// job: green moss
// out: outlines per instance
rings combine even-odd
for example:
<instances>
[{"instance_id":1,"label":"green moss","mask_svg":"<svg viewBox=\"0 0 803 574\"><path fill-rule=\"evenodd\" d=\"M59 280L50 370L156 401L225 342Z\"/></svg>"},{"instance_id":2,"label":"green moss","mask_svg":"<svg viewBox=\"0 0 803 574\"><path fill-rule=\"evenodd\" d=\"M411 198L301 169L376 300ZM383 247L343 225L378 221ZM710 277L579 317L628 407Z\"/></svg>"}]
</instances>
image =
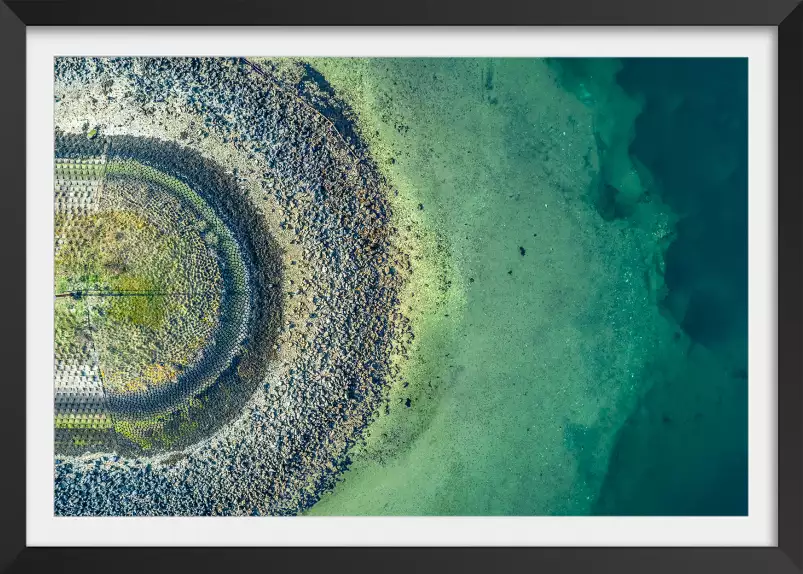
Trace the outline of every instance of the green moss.
<instances>
[{"instance_id":1,"label":"green moss","mask_svg":"<svg viewBox=\"0 0 803 574\"><path fill-rule=\"evenodd\" d=\"M121 419L115 420L114 429L119 434L137 445L143 450L152 450L156 448L168 449L172 447L183 438L197 431L199 425L194 415L196 410L202 408L201 401L194 399L171 413L163 413L142 419Z\"/></svg>"},{"instance_id":2,"label":"green moss","mask_svg":"<svg viewBox=\"0 0 803 574\"><path fill-rule=\"evenodd\" d=\"M218 324L223 282L220 259L235 278L233 289L246 287L236 284L247 276L236 240L208 204L185 184L156 170L133 161L112 161L105 166L104 207L93 213L56 213L56 267L55 288L58 294L76 294L56 298L56 328L57 356L83 357L89 345L97 358L105 388L116 393L140 392L174 381L183 368L193 363ZM56 428L85 432L91 430L109 431L124 441L119 448L153 452L181 444L200 429L196 414L206 408L203 399L193 398L173 410L149 416L135 415L86 421L57 416ZM147 207L138 203L145 187L149 198ZM209 239L214 243L215 256L211 254ZM79 171L79 166L67 170L71 175Z\"/></svg>"},{"instance_id":3,"label":"green moss","mask_svg":"<svg viewBox=\"0 0 803 574\"><path fill-rule=\"evenodd\" d=\"M133 296L115 298L109 307L108 314L111 320L126 322L153 330L159 329L164 321L166 313L166 308L163 297Z\"/></svg>"},{"instance_id":4,"label":"green moss","mask_svg":"<svg viewBox=\"0 0 803 574\"><path fill-rule=\"evenodd\" d=\"M64 414L56 414L55 421L55 428L62 429L85 429L106 430L112 428L113 425L110 416L105 414L92 414L86 415Z\"/></svg>"},{"instance_id":5,"label":"green moss","mask_svg":"<svg viewBox=\"0 0 803 574\"><path fill-rule=\"evenodd\" d=\"M114 430L123 437L138 445L143 450L151 450L153 447L153 442L148 435L153 433L154 427L158 428L159 420L148 419L143 421L127 420L115 420L114 426Z\"/></svg>"},{"instance_id":6,"label":"green moss","mask_svg":"<svg viewBox=\"0 0 803 574\"><path fill-rule=\"evenodd\" d=\"M186 184L160 171L132 160L115 160L106 164L106 175L123 175L158 184L168 189L194 209L202 222L206 240L216 246L225 263L232 271L232 275L235 279L234 289L244 289L246 285L242 282L247 273L239 253L239 246L228 228L207 203Z\"/></svg>"},{"instance_id":7,"label":"green moss","mask_svg":"<svg viewBox=\"0 0 803 574\"><path fill-rule=\"evenodd\" d=\"M223 225L196 194L176 180L135 162L110 162L103 190L108 207L94 213L56 213L56 236L60 239L55 260L55 285L57 294L80 293L80 299L62 298L69 302L57 317L56 336L64 342L62 349L74 351L91 340L104 374L105 385L117 392L137 392L175 380L176 371L194 361L216 326L221 295L222 277L216 258L211 255L203 237L206 229L223 238ZM157 198L146 213L136 200L143 185L149 186ZM228 246L229 259L238 262L236 247Z\"/></svg>"}]
</instances>

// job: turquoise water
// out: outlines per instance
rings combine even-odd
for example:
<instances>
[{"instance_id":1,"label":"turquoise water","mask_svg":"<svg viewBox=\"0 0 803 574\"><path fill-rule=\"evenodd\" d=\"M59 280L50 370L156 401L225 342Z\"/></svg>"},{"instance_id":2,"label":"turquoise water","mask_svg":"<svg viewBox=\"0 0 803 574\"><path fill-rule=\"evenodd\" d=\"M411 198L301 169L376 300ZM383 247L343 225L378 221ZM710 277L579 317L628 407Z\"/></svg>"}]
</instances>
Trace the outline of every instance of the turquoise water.
<instances>
[{"instance_id":1,"label":"turquoise water","mask_svg":"<svg viewBox=\"0 0 803 574\"><path fill-rule=\"evenodd\" d=\"M670 291L663 303L698 348L710 349L718 363L709 376L689 357L687 377L663 381L652 388L621 431L596 508L598 512L628 514L746 515L747 511L747 60L636 60L626 61L618 80L628 92L642 94L648 104L637 120L635 136L631 149L663 183L662 196L675 212L685 214L677 226L677 237L667 252L666 280Z\"/></svg>"},{"instance_id":2,"label":"turquoise water","mask_svg":"<svg viewBox=\"0 0 803 574\"><path fill-rule=\"evenodd\" d=\"M387 410L371 425L366 442L353 453L351 467L336 488L311 509L310 514L459 515L744 514L747 508L746 135L746 65L745 61L679 60L391 59L317 59L310 62L350 106L379 166L398 193L393 204L401 241L412 256L414 271L403 305L417 333L407 358L399 358L404 374L391 391Z\"/></svg>"}]
</instances>

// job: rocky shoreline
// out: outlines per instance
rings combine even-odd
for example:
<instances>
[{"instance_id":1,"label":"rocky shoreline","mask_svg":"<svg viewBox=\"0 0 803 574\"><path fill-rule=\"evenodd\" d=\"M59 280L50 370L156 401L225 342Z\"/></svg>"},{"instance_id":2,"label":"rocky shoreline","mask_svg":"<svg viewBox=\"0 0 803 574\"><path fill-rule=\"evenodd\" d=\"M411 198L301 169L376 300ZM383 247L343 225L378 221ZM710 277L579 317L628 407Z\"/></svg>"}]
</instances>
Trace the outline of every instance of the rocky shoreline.
<instances>
[{"instance_id":1,"label":"rocky shoreline","mask_svg":"<svg viewBox=\"0 0 803 574\"><path fill-rule=\"evenodd\" d=\"M220 166L233 181L249 214L237 218L239 241L276 241L274 246L249 245L254 250L274 249L280 286L264 280L261 287L281 308L280 322L256 330L254 347L265 352L246 354L237 369L259 385L229 422L201 442L180 450L128 459L114 452L57 458L55 466L55 513L59 515L294 515L313 504L349 463L348 453L382 403L394 373L390 358L409 335L407 322L399 310L399 294L410 268L407 256L395 246L387 186L363 146L352 150L336 127L350 119L327 117L345 108L324 85L315 98L332 99L325 117L299 93L293 93L273 79L271 71L240 59L127 58L95 59L59 58L56 62L56 129L80 134L87 124L104 136L163 139Z\"/></svg>"}]
</instances>

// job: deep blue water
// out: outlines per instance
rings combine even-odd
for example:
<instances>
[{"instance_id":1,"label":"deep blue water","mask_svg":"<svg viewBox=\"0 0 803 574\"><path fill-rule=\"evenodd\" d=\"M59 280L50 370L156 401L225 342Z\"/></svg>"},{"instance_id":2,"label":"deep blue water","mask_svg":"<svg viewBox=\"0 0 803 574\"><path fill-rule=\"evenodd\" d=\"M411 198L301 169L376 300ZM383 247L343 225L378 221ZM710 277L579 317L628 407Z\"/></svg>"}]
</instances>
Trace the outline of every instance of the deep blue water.
<instances>
[{"instance_id":1,"label":"deep blue water","mask_svg":"<svg viewBox=\"0 0 803 574\"><path fill-rule=\"evenodd\" d=\"M680 216L676 238L667 252L665 280L670 291L663 305L690 338L715 356L715 367L702 371L690 353L687 377L656 377L656 382L620 433L595 510L601 514L738 515L747 514L747 190L747 60L741 59L627 59L616 81L631 95L643 97L645 104L629 153L648 167L660 185L662 199Z\"/></svg>"}]
</instances>

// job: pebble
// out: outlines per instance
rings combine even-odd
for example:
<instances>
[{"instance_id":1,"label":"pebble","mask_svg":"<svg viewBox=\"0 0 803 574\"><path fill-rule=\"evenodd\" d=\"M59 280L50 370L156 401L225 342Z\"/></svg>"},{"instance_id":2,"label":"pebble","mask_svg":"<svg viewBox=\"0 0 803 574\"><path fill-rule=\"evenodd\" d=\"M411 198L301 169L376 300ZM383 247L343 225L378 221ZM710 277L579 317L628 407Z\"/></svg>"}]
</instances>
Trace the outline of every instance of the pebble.
<instances>
[{"instance_id":1,"label":"pebble","mask_svg":"<svg viewBox=\"0 0 803 574\"><path fill-rule=\"evenodd\" d=\"M298 251L282 260L283 271L305 279L304 290L282 300L283 325L293 325L267 344L270 367L244 408L210 438L183 449L182 456L167 464L168 452L133 457L115 453L90 453L78 456L59 456L54 462L56 515L154 516L159 515L295 515L314 504L350 464L349 451L379 408L396 371L390 366L390 347L410 338L409 324L398 308L400 290L410 270L409 257L394 246L391 227L390 189L380 176L364 143L359 140L342 103L326 89L304 100L296 86L283 84L268 64L258 68L242 58L56 58L58 106L68 105L71 94L98 93L111 82L116 109L127 109L139 119L141 105L153 119L152 134L169 135L181 145L202 151L225 149L237 155L237 182L262 181L260 195L278 211L275 233L292 233ZM96 125L112 122L106 97L80 103ZM334 126L347 126L343 136ZM242 221L242 225L253 226L260 222Z\"/></svg>"}]
</instances>

